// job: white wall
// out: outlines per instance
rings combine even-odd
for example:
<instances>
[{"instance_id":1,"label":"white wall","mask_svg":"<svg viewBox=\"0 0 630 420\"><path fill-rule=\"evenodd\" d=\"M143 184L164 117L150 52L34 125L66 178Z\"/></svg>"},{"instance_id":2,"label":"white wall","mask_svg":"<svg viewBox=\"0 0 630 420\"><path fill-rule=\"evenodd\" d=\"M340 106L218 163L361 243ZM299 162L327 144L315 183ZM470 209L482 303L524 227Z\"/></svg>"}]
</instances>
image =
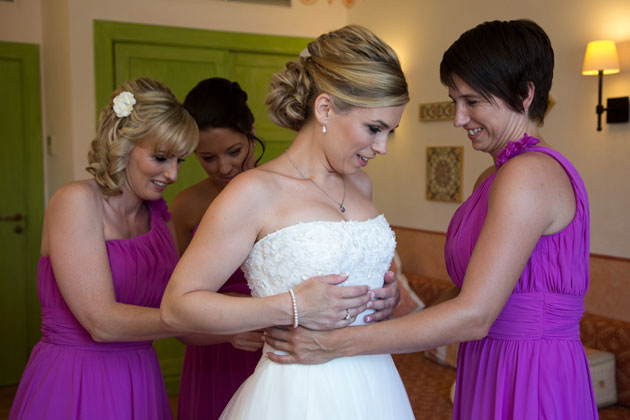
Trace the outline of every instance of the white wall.
<instances>
[{"instance_id":1,"label":"white wall","mask_svg":"<svg viewBox=\"0 0 630 420\"><path fill-rule=\"evenodd\" d=\"M439 65L443 53L461 33L486 20L529 18L540 24L550 36L555 52L556 63L554 81L551 92L557 103L551 110L541 134L549 143L568 157L578 169L583 177L589 193L591 208L591 252L630 258L630 155L630 124L604 125L602 132L596 132L597 77L581 76L581 68L586 42L597 39L611 39L617 41L623 73L604 79L604 97L630 96L630 0L601 0L596 2L583 0L535 0L524 2L486 0L482 3L465 0L452 0L446 3L439 0L398 0L386 3L367 0L359 0L349 13L349 22L362 24L369 27L391 44L399 52L410 86L411 101L404 113L400 128L390 142L388 155L371 162L368 170L374 182L374 199L392 224L429 230L445 232L457 204L425 201L426 146L464 145L464 197L470 194L476 178L482 170L492 164L489 157L472 149L463 130L453 128L450 122L423 123L418 120L420 103L448 100L446 88L439 82Z\"/></svg>"}]
</instances>

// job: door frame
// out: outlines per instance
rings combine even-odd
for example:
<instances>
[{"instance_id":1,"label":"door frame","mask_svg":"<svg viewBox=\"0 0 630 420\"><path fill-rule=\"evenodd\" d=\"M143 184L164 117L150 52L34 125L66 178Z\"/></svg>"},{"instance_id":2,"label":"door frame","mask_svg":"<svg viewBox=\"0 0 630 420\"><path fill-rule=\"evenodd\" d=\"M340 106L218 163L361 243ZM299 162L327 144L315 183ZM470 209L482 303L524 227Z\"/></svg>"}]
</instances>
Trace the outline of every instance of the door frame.
<instances>
[{"instance_id":1,"label":"door frame","mask_svg":"<svg viewBox=\"0 0 630 420\"><path fill-rule=\"evenodd\" d=\"M235 50L245 52L292 54L297 57L312 38L307 38L272 35L251 34L153 25L94 20L93 24L94 44L95 86L95 96L97 121L100 108L109 101L111 92L117 88L115 80L115 47L117 43L140 42L144 44L149 44Z\"/></svg>"},{"instance_id":2,"label":"door frame","mask_svg":"<svg viewBox=\"0 0 630 420\"><path fill-rule=\"evenodd\" d=\"M41 324L40 306L37 295L37 270L41 247L41 234L44 212L44 183L43 148L40 73L40 63L39 46L35 44L6 42L0 42L0 56L4 58L19 62L23 70L23 76L21 88L23 100L24 160L25 176L25 189L24 194L26 215L24 220L26 241L25 274L27 281L25 286L26 298L24 303L26 312L27 332L27 342L29 350L39 341Z\"/></svg>"}]
</instances>

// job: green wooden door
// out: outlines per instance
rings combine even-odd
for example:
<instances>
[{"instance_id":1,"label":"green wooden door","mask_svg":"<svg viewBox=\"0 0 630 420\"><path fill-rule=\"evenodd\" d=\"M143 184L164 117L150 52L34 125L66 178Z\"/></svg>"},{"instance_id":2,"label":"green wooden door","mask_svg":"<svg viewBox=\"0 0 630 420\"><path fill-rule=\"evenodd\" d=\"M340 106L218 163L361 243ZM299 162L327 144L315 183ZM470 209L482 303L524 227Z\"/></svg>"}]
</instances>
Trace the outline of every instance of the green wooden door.
<instances>
[{"instance_id":1,"label":"green wooden door","mask_svg":"<svg viewBox=\"0 0 630 420\"><path fill-rule=\"evenodd\" d=\"M246 52L235 52L231 53L232 63L230 75L233 80L237 80L248 94L248 102L254 115L257 134L266 143L266 151L262 161L267 161L281 154L289 146L295 135L294 131L282 128L271 122L268 116L264 101L267 93L271 75L282 70L287 61L295 59L295 55L277 54L266 54Z\"/></svg>"},{"instance_id":2,"label":"green wooden door","mask_svg":"<svg viewBox=\"0 0 630 420\"><path fill-rule=\"evenodd\" d=\"M276 126L268 119L264 102L271 75L283 69L286 62L297 57L310 40L306 38L301 38L233 33L99 21L94 21L96 100L96 113L108 101L112 91L126 80L143 76L148 76L164 82L182 101L190 89L203 79L218 76L238 81L248 94L248 102L254 114L257 134L268 146L263 160L268 160L278 155L287 148L296 133ZM185 347L173 339L154 342L169 393L177 393ZM205 175L195 157L190 156L183 164L177 182L164 192L167 203L180 191L202 179Z\"/></svg>"},{"instance_id":3,"label":"green wooden door","mask_svg":"<svg viewBox=\"0 0 630 420\"><path fill-rule=\"evenodd\" d=\"M14 384L18 382L32 347L39 337L39 308L36 295L36 271L39 248L43 207L42 150L38 45L8 43L0 42L0 120L0 149L0 218L0 330L4 345L0 346L0 385Z\"/></svg>"}]
</instances>

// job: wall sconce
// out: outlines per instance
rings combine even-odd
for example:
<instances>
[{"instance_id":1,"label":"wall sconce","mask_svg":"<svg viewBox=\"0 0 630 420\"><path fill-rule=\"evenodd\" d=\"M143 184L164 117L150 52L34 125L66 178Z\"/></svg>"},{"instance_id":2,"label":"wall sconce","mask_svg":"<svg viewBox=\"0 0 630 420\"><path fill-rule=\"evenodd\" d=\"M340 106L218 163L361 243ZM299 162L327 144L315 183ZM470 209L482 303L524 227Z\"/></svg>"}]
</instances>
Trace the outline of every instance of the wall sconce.
<instances>
[{"instance_id":1,"label":"wall sconce","mask_svg":"<svg viewBox=\"0 0 630 420\"><path fill-rule=\"evenodd\" d=\"M629 122L629 97L607 98L607 108L602 107L602 95L603 75L606 75L619 73L620 69L615 42L607 40L600 41L592 41L587 44L582 73L584 75L598 75L599 80L598 103L596 110L598 120L597 131L601 131L601 115L605 110L607 113L607 123Z\"/></svg>"}]
</instances>

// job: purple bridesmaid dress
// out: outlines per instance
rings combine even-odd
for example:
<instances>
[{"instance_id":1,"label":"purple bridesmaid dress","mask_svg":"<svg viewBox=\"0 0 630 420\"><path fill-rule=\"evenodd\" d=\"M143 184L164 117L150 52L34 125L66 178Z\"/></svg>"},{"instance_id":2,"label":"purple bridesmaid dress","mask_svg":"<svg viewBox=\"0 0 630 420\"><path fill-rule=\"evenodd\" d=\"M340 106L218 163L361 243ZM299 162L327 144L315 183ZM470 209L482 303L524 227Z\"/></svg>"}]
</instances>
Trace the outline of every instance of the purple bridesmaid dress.
<instances>
[{"instance_id":1,"label":"purple bridesmaid dress","mask_svg":"<svg viewBox=\"0 0 630 420\"><path fill-rule=\"evenodd\" d=\"M580 338L579 322L584 310L584 299L589 283L589 207L586 189L578 173L568 160L556 151L538 146L539 140L525 135L520 141L509 143L497 158L497 168L514 156L524 152L544 153L556 159L565 170L571 181L575 193L576 213L571 223L557 234L541 237L523 271L511 296L484 339L462 343L459 347L455 402L453 419L598 419L588 363ZM461 287L469 260L486 217L489 193L497 171L482 183L455 213L448 229L445 253L448 272L456 285Z\"/></svg>"},{"instance_id":2,"label":"purple bridesmaid dress","mask_svg":"<svg viewBox=\"0 0 630 420\"><path fill-rule=\"evenodd\" d=\"M38 292L42 315L42 338L33 350L20 382L9 417L10 420L46 420L50 419L69 420L146 420L171 420L172 416L158 360L151 341L131 342L95 342L72 314L58 288L49 257L40 257L38 269ZM128 239L106 241L116 298L118 302L135 305L158 308L167 283L179 257L165 222L170 218L165 201L147 202L150 212L150 231L146 234Z\"/></svg>"}]
</instances>

